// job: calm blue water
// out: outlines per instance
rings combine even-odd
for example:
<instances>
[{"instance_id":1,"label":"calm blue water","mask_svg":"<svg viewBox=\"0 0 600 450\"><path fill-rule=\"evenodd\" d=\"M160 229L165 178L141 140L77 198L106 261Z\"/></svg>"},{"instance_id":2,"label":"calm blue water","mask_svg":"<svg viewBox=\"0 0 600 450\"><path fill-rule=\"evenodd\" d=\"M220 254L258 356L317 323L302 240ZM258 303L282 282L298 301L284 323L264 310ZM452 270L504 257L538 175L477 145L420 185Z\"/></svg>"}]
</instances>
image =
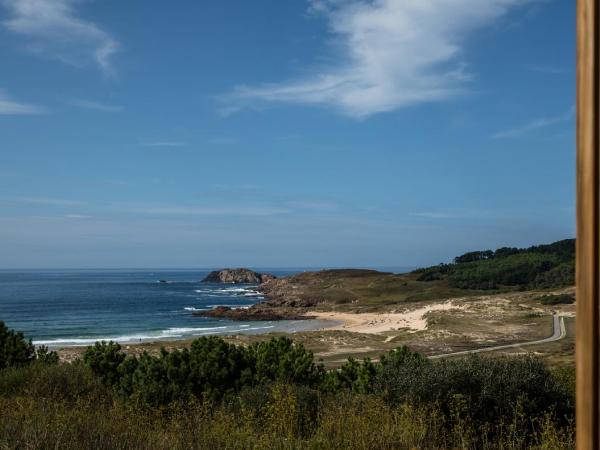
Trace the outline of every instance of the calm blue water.
<instances>
[{"instance_id":1,"label":"calm blue water","mask_svg":"<svg viewBox=\"0 0 600 450\"><path fill-rule=\"evenodd\" d=\"M209 272L194 270L164 271L139 270L68 270L64 271L0 271L0 318L8 327L22 331L36 343L54 346L88 345L99 339L111 339L124 343L131 342L180 339L211 334L252 333L279 331L297 331L323 326L315 321L241 322L194 317L191 311L206 309L219 305L234 307L246 307L264 299L251 285L208 284L199 282ZM270 271L279 276L290 275L294 271ZM158 283L161 279L170 281L167 283Z\"/></svg>"}]
</instances>

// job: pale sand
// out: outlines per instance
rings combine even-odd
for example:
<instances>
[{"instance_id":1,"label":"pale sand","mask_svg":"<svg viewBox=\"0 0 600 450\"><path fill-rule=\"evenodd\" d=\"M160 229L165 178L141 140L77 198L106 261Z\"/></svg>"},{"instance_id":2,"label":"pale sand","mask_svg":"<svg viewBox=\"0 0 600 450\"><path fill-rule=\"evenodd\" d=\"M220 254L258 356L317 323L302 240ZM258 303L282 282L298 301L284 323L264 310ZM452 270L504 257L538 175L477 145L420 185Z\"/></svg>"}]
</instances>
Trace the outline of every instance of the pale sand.
<instances>
[{"instance_id":1,"label":"pale sand","mask_svg":"<svg viewBox=\"0 0 600 450\"><path fill-rule=\"evenodd\" d=\"M394 330L403 329L411 331L423 331L427 329L427 314L432 311L445 311L453 309L463 309L464 306L455 306L451 300L445 302L432 304L418 308L401 312L381 313L354 313L332 312L310 312L309 315L321 319L331 320L339 323L333 326L323 328L327 330L342 330L361 333L367 333L376 334Z\"/></svg>"}]
</instances>

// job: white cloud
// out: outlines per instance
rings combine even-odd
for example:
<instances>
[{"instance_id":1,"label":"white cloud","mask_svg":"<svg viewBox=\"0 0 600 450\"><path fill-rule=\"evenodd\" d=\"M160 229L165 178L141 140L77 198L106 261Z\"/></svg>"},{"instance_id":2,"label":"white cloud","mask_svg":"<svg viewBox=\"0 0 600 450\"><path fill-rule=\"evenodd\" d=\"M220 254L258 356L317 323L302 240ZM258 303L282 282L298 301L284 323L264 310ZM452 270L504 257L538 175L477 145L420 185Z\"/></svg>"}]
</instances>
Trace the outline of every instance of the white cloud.
<instances>
[{"instance_id":1,"label":"white cloud","mask_svg":"<svg viewBox=\"0 0 600 450\"><path fill-rule=\"evenodd\" d=\"M93 23L83 20L77 16L74 6L79 2L75 0L0 0L13 15L2 23L10 31L28 38L27 48L42 57L55 59L76 66L82 66L92 62L98 65L106 75L112 75L114 71L111 61L111 56L119 49L119 44L113 37Z\"/></svg>"},{"instance_id":2,"label":"white cloud","mask_svg":"<svg viewBox=\"0 0 600 450\"><path fill-rule=\"evenodd\" d=\"M156 141L152 142L148 142L141 145L147 147L180 147L185 146L188 144L186 142L176 141Z\"/></svg>"},{"instance_id":3,"label":"white cloud","mask_svg":"<svg viewBox=\"0 0 600 450\"><path fill-rule=\"evenodd\" d=\"M6 94L4 90L0 89L0 115L15 115L38 114L46 112L44 108L35 105L18 102L12 99Z\"/></svg>"},{"instance_id":4,"label":"white cloud","mask_svg":"<svg viewBox=\"0 0 600 450\"><path fill-rule=\"evenodd\" d=\"M68 219L80 220L84 220L92 218L93 217L88 215L74 214L68 214L64 217Z\"/></svg>"},{"instance_id":5,"label":"white cloud","mask_svg":"<svg viewBox=\"0 0 600 450\"><path fill-rule=\"evenodd\" d=\"M519 137L534 131L554 125L572 120L575 114L575 109L573 106L571 109L562 115L550 117L544 117L536 119L523 125L499 132L492 135L492 139L503 139Z\"/></svg>"},{"instance_id":6,"label":"white cloud","mask_svg":"<svg viewBox=\"0 0 600 450\"><path fill-rule=\"evenodd\" d=\"M326 17L334 42L336 59L330 66L314 70L305 77L284 82L254 86L238 86L230 93L222 97L221 113L228 114L260 102L280 102L327 106L353 117L359 118L420 103L444 100L465 92L465 84L471 77L463 60L463 48L470 33L494 21L514 6L523 4L532 0L354 0L342 2L338 0L312 0L310 11Z\"/></svg>"},{"instance_id":7,"label":"white cloud","mask_svg":"<svg viewBox=\"0 0 600 450\"><path fill-rule=\"evenodd\" d=\"M99 111L106 112L119 112L123 110L123 106L106 104L88 100L82 99L75 99L70 102L71 105L81 108Z\"/></svg>"}]
</instances>

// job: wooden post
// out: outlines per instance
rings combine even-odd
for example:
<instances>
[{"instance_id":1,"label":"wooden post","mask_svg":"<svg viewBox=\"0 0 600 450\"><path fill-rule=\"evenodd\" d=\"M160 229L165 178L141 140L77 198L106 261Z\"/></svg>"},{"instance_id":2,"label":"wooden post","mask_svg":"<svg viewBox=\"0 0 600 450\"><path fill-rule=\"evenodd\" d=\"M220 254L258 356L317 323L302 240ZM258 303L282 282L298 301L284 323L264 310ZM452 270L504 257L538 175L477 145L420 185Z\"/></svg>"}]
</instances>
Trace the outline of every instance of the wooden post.
<instances>
[{"instance_id":1,"label":"wooden post","mask_svg":"<svg viewBox=\"0 0 600 450\"><path fill-rule=\"evenodd\" d=\"M599 0L578 0L577 5L577 241L576 245L577 325L576 339L577 399L576 424L577 450L600 450L600 422L599 418L600 384L599 374L600 323L599 281L600 277L599 220L600 197L599 134L600 119L599 100L599 28L600 24L599 15L600 9Z\"/></svg>"}]
</instances>

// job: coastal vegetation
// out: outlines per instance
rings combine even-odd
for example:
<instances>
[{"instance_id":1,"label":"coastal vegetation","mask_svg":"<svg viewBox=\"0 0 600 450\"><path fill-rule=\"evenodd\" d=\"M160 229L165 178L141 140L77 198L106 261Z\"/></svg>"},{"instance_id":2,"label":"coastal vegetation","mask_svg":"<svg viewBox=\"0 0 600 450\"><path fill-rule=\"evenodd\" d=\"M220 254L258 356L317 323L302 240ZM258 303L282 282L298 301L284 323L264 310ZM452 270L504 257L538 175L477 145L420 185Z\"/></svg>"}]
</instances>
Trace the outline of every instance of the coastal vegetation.
<instances>
[{"instance_id":1,"label":"coastal vegetation","mask_svg":"<svg viewBox=\"0 0 600 450\"><path fill-rule=\"evenodd\" d=\"M541 304L548 305L571 304L573 304L575 300L574 296L569 294L557 294L555 295L544 295L537 298L537 299Z\"/></svg>"},{"instance_id":2,"label":"coastal vegetation","mask_svg":"<svg viewBox=\"0 0 600 450\"><path fill-rule=\"evenodd\" d=\"M527 448L560 449L573 447L573 372L569 369L551 369L533 357L486 358L474 356L459 359L431 360L403 346L379 357L379 361L350 359L337 370L327 370L301 345L284 336L244 347L232 345L217 337L203 337L192 342L191 347L153 355L127 356L116 342L100 342L87 349L83 359L59 365L48 359L33 359L9 365L0 370L0 448L61 448L65 449L108 448L284 448L329 449L463 448ZM20 334L12 342L19 346L26 342Z\"/></svg>"},{"instance_id":3,"label":"coastal vegetation","mask_svg":"<svg viewBox=\"0 0 600 450\"><path fill-rule=\"evenodd\" d=\"M437 266L421 269L415 271L419 276L417 281L424 281L447 280L451 286L463 289L479 289L483 290L498 289L542 289L574 285L574 277L575 239L567 239L546 245L534 246L524 249L503 247L494 251L489 250L470 252L455 258L453 264L441 264Z\"/></svg>"},{"instance_id":4,"label":"coastal vegetation","mask_svg":"<svg viewBox=\"0 0 600 450\"><path fill-rule=\"evenodd\" d=\"M0 320L0 370L9 367L18 367L26 365L37 360L46 363L54 364L58 362L58 356L56 352L49 351L47 347L43 346L35 347L30 340L26 340L22 332L17 331L7 328L4 322Z\"/></svg>"}]
</instances>

